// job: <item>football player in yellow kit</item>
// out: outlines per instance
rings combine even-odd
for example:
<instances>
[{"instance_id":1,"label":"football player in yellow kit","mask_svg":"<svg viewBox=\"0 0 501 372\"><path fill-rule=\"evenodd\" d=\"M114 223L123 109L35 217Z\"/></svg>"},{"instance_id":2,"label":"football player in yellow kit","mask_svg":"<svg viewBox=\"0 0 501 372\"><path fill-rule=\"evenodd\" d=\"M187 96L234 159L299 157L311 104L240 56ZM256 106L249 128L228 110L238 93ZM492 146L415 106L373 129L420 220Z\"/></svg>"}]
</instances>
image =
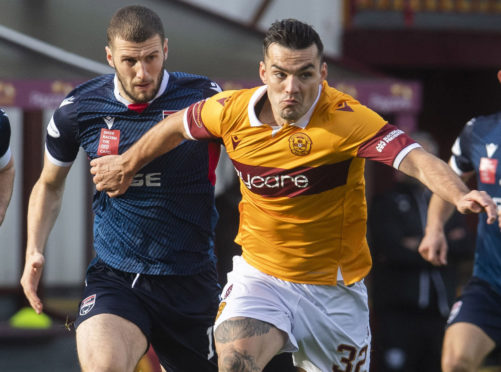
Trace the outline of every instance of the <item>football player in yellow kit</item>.
<instances>
[{"instance_id":1,"label":"football player in yellow kit","mask_svg":"<svg viewBox=\"0 0 501 372\"><path fill-rule=\"evenodd\" d=\"M287 19L273 23L264 40L264 61L260 62L259 73L264 85L258 88L222 92L169 117L158 124L128 151L117 157L105 157L91 161L96 187L114 197L124 193L136 172L145 164L176 146L185 139L219 141L224 144L239 176L242 195L239 231L235 241L242 246L242 255L233 259L233 271L229 273L215 325L215 339L220 371L261 371L276 353L292 351L294 363L300 371L368 371L371 340L367 294L363 279L370 269L371 260L366 238L366 211L364 169L365 158L382 162L418 179L464 213L487 211L489 222L495 222L496 206L487 194L469 190L444 162L425 151L401 130L389 124L374 112L326 83L327 67L322 58L323 45L314 28L296 20Z\"/></svg>"}]
</instances>

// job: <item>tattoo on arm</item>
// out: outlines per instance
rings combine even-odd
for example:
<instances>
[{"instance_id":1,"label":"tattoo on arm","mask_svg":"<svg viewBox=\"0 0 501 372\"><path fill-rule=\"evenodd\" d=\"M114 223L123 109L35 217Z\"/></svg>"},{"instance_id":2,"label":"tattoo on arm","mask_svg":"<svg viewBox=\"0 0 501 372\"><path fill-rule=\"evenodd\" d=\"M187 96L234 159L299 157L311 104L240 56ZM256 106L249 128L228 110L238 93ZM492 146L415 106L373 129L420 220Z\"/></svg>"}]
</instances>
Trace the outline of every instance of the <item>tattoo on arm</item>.
<instances>
[{"instance_id":1,"label":"tattoo on arm","mask_svg":"<svg viewBox=\"0 0 501 372\"><path fill-rule=\"evenodd\" d=\"M241 319L232 319L224 321L216 330L215 334L215 338L218 343L228 343L239 339L262 335L268 333L273 326L269 323L250 318L245 318Z\"/></svg>"},{"instance_id":2,"label":"tattoo on arm","mask_svg":"<svg viewBox=\"0 0 501 372\"><path fill-rule=\"evenodd\" d=\"M223 357L222 364L221 362L222 371L241 372L258 372L262 370L256 363L255 359L247 353L241 353L235 350L233 353Z\"/></svg>"}]
</instances>

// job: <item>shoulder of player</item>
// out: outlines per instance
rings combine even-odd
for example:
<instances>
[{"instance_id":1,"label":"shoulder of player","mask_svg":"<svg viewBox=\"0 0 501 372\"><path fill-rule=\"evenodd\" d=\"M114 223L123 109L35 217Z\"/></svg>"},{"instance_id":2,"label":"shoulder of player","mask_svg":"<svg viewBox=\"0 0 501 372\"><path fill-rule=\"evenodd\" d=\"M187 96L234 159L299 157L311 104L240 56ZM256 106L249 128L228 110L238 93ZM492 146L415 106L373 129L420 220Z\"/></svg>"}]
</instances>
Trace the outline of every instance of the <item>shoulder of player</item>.
<instances>
[{"instance_id":1,"label":"shoulder of player","mask_svg":"<svg viewBox=\"0 0 501 372\"><path fill-rule=\"evenodd\" d=\"M326 110L331 113L341 114L342 115L351 114L351 115L369 112L373 111L371 109L363 105L357 100L350 95L336 89L325 84L322 91L318 104Z\"/></svg>"},{"instance_id":2,"label":"shoulder of player","mask_svg":"<svg viewBox=\"0 0 501 372\"><path fill-rule=\"evenodd\" d=\"M500 112L492 114L474 117L467 122L465 126L466 128L471 127L473 131L473 129L481 128L483 129L488 128L494 126L498 127L501 123L501 112Z\"/></svg>"},{"instance_id":3,"label":"shoulder of player","mask_svg":"<svg viewBox=\"0 0 501 372\"><path fill-rule=\"evenodd\" d=\"M208 89L212 89L216 93L221 91L219 85L205 76L187 73L181 72L169 72L169 85L177 89L181 88L189 90L196 90L198 91Z\"/></svg>"},{"instance_id":4,"label":"shoulder of player","mask_svg":"<svg viewBox=\"0 0 501 372\"><path fill-rule=\"evenodd\" d=\"M88 110L86 108L85 102L93 102L97 100L101 100L105 97L113 95L113 74L105 74L107 75L102 75L87 81L79 85L69 92L65 98L60 104L56 112L67 113L75 113ZM95 106L92 103L91 106Z\"/></svg>"}]
</instances>

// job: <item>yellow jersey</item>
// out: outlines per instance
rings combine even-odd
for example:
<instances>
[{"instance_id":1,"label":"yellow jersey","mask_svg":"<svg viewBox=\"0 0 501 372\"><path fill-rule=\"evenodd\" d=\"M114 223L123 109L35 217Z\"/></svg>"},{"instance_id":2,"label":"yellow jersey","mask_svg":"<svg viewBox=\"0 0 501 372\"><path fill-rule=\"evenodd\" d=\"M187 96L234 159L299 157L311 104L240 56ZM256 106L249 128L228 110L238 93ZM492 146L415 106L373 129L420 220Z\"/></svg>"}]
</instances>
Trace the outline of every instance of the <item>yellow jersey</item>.
<instances>
[{"instance_id":1,"label":"yellow jersey","mask_svg":"<svg viewBox=\"0 0 501 372\"><path fill-rule=\"evenodd\" d=\"M265 273L287 281L325 285L336 285L339 269L346 284L354 283L367 275L371 266L371 258L366 239L366 212L364 164L366 158L385 163L398 168L398 164L411 149L419 146L402 131L386 122L380 116L351 97L331 87L324 81L319 87L319 93L309 112L296 122L279 127L261 123L255 112L255 106L266 93L267 86L235 91L225 91L190 106L184 116L185 131L195 140L205 139L222 141L240 179L242 198L239 206L240 218L239 231L235 240L242 248L242 255L248 263Z\"/></svg>"}]
</instances>

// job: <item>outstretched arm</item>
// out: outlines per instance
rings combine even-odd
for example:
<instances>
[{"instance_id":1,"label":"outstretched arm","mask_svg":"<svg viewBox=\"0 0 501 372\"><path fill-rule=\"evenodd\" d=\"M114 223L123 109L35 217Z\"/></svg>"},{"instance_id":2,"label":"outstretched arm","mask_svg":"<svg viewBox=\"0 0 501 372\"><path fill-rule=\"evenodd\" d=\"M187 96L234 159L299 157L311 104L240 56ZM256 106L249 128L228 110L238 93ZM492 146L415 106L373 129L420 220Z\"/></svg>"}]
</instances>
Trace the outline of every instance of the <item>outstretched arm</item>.
<instances>
[{"instance_id":1,"label":"outstretched arm","mask_svg":"<svg viewBox=\"0 0 501 372\"><path fill-rule=\"evenodd\" d=\"M470 191L464 183L452 170L445 162L431 154L420 148L416 148L409 153L402 161L400 165L399 170L419 180L433 192L446 201L453 204L459 212L465 214L486 212L487 216L487 222L490 224L494 223L497 217L497 209L496 205L490 196L483 191L474 190Z\"/></svg>"},{"instance_id":2,"label":"outstretched arm","mask_svg":"<svg viewBox=\"0 0 501 372\"><path fill-rule=\"evenodd\" d=\"M437 266L446 265L447 263L447 258L448 246L444 229L445 224L454 212L454 206L436 195L433 195L428 206L427 223L425 230L425 234L418 248L419 252L424 259ZM475 172L468 172L461 176L462 180L466 182Z\"/></svg>"},{"instance_id":3,"label":"outstretched arm","mask_svg":"<svg viewBox=\"0 0 501 372\"><path fill-rule=\"evenodd\" d=\"M43 254L48 237L58 215L60 210L66 177L69 171L70 167L61 167L53 164L45 156L44 166L40 177L34 187L30 196L28 211L28 231L27 238L26 259L23 274L21 278L21 283L26 297L31 305L37 313L41 313L43 308L42 302L38 296L37 292L45 260Z\"/></svg>"},{"instance_id":4,"label":"outstretched arm","mask_svg":"<svg viewBox=\"0 0 501 372\"><path fill-rule=\"evenodd\" d=\"M13 156L11 158L5 167L0 170L0 222L0 226L2 224L6 213L6 211L11 199L13 188L15 173Z\"/></svg>"},{"instance_id":5,"label":"outstretched arm","mask_svg":"<svg viewBox=\"0 0 501 372\"><path fill-rule=\"evenodd\" d=\"M183 116L186 109L170 115L157 124L146 133L132 146L127 151L120 155L111 155L93 159L90 164L91 168L90 172L94 175L93 180L98 191L106 191L110 197L119 196L125 192L132 182L134 175L144 166L157 157L173 149L185 139L191 139L185 131L183 121Z\"/></svg>"}]
</instances>

